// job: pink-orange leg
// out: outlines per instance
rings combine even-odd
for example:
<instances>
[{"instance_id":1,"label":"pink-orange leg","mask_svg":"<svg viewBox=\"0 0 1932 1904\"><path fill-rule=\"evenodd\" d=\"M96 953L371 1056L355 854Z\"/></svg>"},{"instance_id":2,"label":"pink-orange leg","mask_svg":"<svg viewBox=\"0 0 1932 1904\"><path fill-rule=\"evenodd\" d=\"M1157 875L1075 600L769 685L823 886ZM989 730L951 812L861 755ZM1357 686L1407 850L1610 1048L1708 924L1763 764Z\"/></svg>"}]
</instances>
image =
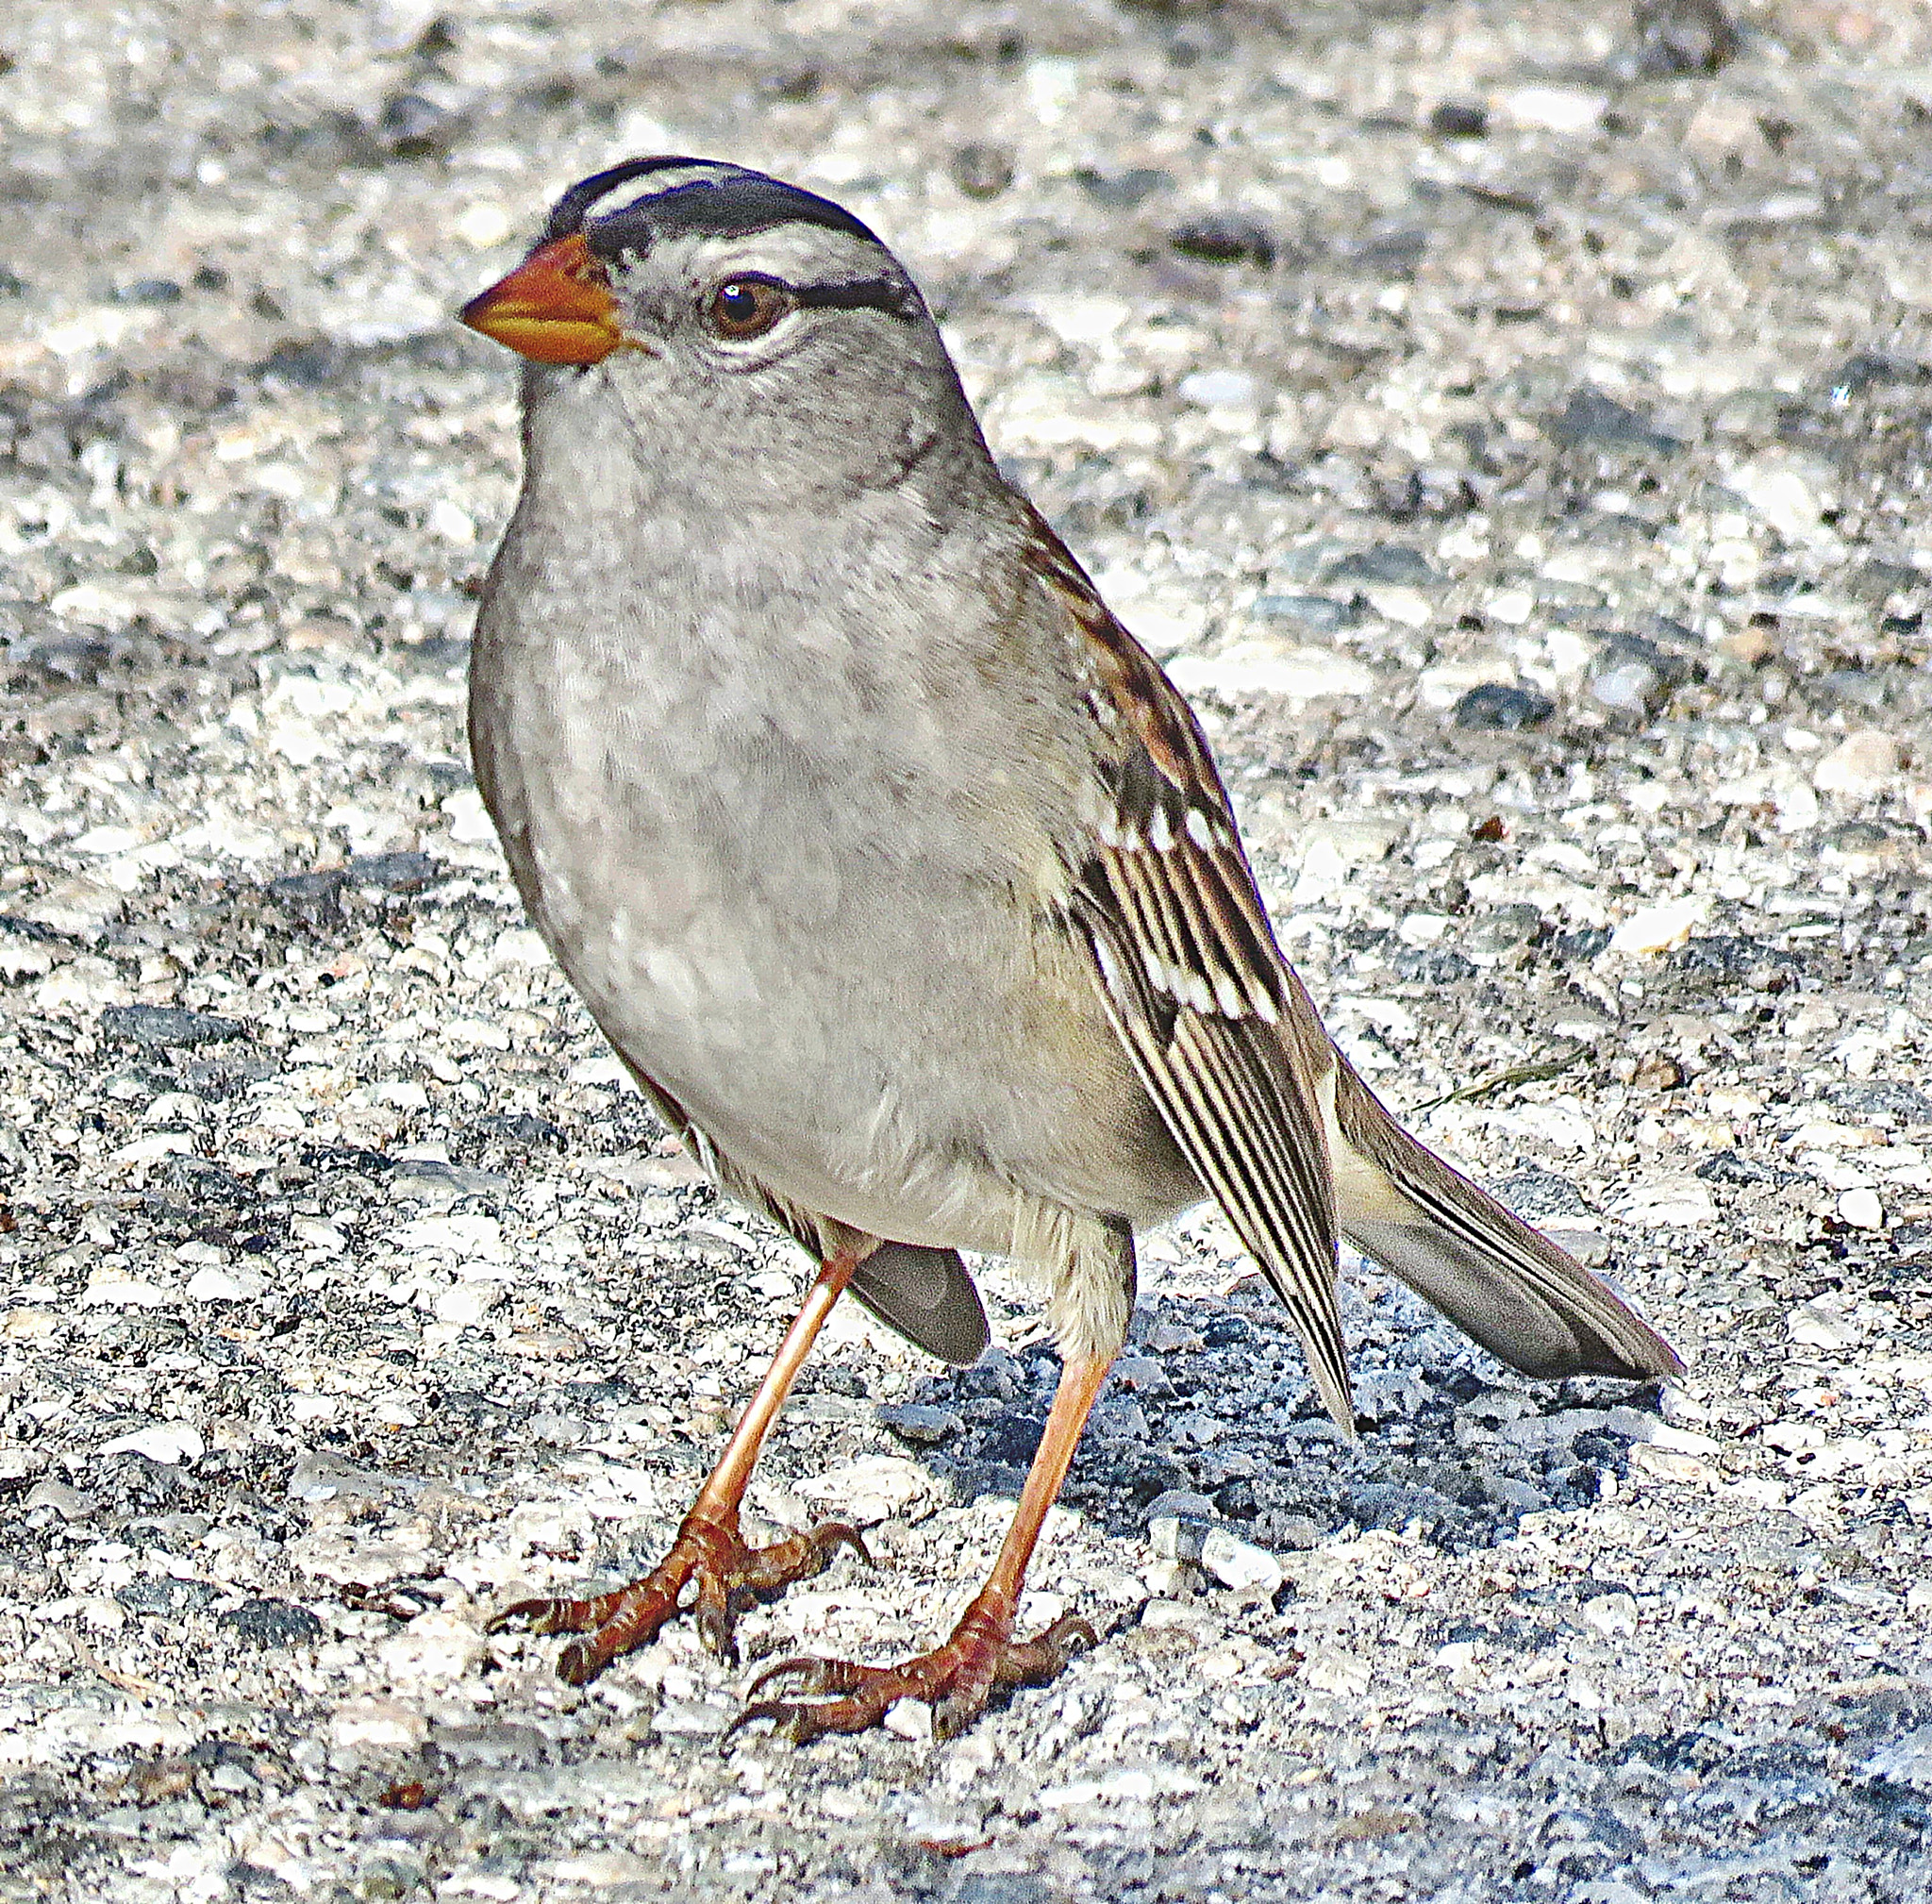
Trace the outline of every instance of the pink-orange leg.
<instances>
[{"instance_id":1,"label":"pink-orange leg","mask_svg":"<svg viewBox=\"0 0 1932 1904\"><path fill-rule=\"evenodd\" d=\"M986 1584L965 1612L949 1639L932 1651L891 1666L870 1666L843 1661L805 1658L785 1661L760 1673L732 1730L756 1720L772 1720L774 1729L799 1744L828 1732L855 1732L877 1724L895 1700L910 1696L932 1706L935 1736L951 1738L979 1715L995 1694L1052 1680L1075 1652L1097 1643L1089 1622L1068 1615L1031 1641L1012 1638L1019 1591L1047 1512L1058 1495L1110 1359L1071 1361L1064 1368L1050 1416L1008 1530ZM758 1693L783 1679L791 1682L785 1695L760 1699Z\"/></svg>"},{"instance_id":2,"label":"pink-orange leg","mask_svg":"<svg viewBox=\"0 0 1932 1904\"><path fill-rule=\"evenodd\" d=\"M695 1582L691 1605L700 1635L711 1652L735 1663L734 1618L744 1606L822 1572L841 1546L871 1561L858 1532L844 1524L826 1524L760 1549L748 1546L740 1533L740 1504L762 1445L821 1328L866 1252L870 1244L838 1250L824 1262L800 1311L662 1562L650 1573L615 1591L588 1598L534 1598L517 1602L494 1617L491 1631L519 1619L539 1633L570 1632L582 1635L560 1649L558 1675L575 1686L587 1682L617 1657L648 1643L678 1610L687 1587Z\"/></svg>"}]
</instances>

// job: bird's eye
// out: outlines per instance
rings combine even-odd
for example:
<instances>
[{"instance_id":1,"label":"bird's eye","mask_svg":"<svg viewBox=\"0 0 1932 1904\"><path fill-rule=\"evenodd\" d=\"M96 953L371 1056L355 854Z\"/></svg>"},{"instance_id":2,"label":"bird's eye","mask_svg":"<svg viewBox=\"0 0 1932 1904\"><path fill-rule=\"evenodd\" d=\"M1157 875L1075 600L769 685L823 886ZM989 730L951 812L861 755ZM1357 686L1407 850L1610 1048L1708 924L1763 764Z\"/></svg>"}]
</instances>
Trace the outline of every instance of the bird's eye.
<instances>
[{"instance_id":1,"label":"bird's eye","mask_svg":"<svg viewBox=\"0 0 1932 1904\"><path fill-rule=\"evenodd\" d=\"M737 341L752 339L767 333L796 306L796 299L786 287L765 278L745 277L727 280L715 288L706 310L710 327L723 339Z\"/></svg>"}]
</instances>

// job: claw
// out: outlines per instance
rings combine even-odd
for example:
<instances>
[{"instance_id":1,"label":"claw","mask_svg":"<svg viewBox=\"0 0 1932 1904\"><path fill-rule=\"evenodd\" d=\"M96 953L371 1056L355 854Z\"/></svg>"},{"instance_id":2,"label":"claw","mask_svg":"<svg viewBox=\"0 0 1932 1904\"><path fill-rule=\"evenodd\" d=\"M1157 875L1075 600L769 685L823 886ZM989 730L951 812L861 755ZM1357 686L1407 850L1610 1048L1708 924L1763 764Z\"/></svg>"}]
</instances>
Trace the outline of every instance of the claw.
<instances>
[{"instance_id":1,"label":"claw","mask_svg":"<svg viewBox=\"0 0 1932 1904\"><path fill-rule=\"evenodd\" d=\"M788 1676L797 1674L808 1679L828 1662L808 1656L797 1656L775 1662L765 1668L756 1676L747 1691L747 1697L754 1698L767 1686ZM808 1686L800 1690L818 1690Z\"/></svg>"},{"instance_id":2,"label":"claw","mask_svg":"<svg viewBox=\"0 0 1932 1904\"><path fill-rule=\"evenodd\" d=\"M486 1625L486 1632L496 1633L520 1621L527 1622L527 1630L539 1636L563 1631L592 1631L612 1611L621 1595L611 1594L585 1599L533 1597L517 1602L496 1613Z\"/></svg>"},{"instance_id":3,"label":"claw","mask_svg":"<svg viewBox=\"0 0 1932 1904\"><path fill-rule=\"evenodd\" d=\"M584 1685L614 1659L649 1642L679 1610L686 1586L695 1583L691 1605L701 1641L715 1655L736 1665L735 1619L747 1605L774 1596L788 1586L822 1573L841 1547L848 1547L869 1564L873 1560L859 1533L842 1523L830 1523L758 1549L747 1546L737 1530L735 1512L727 1523L692 1513L686 1519L664 1560L651 1573L614 1592L581 1599L534 1597L519 1601L496 1613L487 1628L493 1633L521 1621L536 1635L568 1632L584 1635L560 1648L557 1667L559 1678L571 1685Z\"/></svg>"},{"instance_id":4,"label":"claw","mask_svg":"<svg viewBox=\"0 0 1932 1904\"><path fill-rule=\"evenodd\" d=\"M804 1744L790 1724L794 1714L807 1710L788 1701L775 1699L747 1703L734 1717L720 1735L719 1745L721 1752L728 1748L736 1734L741 1729L756 1722L767 1720L774 1722L774 1735L788 1736L792 1744Z\"/></svg>"},{"instance_id":5,"label":"claw","mask_svg":"<svg viewBox=\"0 0 1932 1904\"><path fill-rule=\"evenodd\" d=\"M500 1632L520 1622L528 1622L528 1630L539 1634L558 1629L544 1623L554 1618L555 1610L560 1603L548 1598L535 1597L518 1601L497 1612L485 1623L484 1631L491 1634Z\"/></svg>"},{"instance_id":6,"label":"claw","mask_svg":"<svg viewBox=\"0 0 1932 1904\"><path fill-rule=\"evenodd\" d=\"M913 1696L932 1708L935 1738L951 1738L980 1715L994 1695L1049 1682L1075 1654L1097 1645L1096 1631L1085 1618L1068 1614L1030 1641L1011 1640L1011 1601L988 1591L975 1599L946 1642L930 1652L894 1665L873 1666L846 1661L800 1656L778 1662L758 1673L747 1692L747 1702L722 1736L721 1746L752 1723L766 1721L796 1745L831 1732L851 1733L877 1725L897 1699ZM793 1682L783 1696L759 1698L763 1690L787 1679Z\"/></svg>"}]
</instances>

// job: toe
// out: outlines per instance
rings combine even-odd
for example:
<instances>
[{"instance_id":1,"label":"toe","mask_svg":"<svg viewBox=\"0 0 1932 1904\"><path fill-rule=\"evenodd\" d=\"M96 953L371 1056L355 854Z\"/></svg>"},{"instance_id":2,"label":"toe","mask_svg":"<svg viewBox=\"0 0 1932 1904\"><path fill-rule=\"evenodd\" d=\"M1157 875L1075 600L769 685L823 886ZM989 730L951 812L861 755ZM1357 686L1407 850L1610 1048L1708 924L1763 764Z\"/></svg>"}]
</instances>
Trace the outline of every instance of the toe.
<instances>
[{"instance_id":1,"label":"toe","mask_svg":"<svg viewBox=\"0 0 1932 1904\"><path fill-rule=\"evenodd\" d=\"M790 1679L789 1692L809 1695L847 1693L858 1676L872 1670L844 1662L808 1656L799 1656L781 1661L758 1672L748 1692L753 1699L767 1687Z\"/></svg>"},{"instance_id":2,"label":"toe","mask_svg":"<svg viewBox=\"0 0 1932 1904\"><path fill-rule=\"evenodd\" d=\"M486 1629L492 1634L521 1623L533 1634L543 1635L565 1631L591 1631L602 1620L596 1601L546 1597L535 1597L519 1601L499 1612L490 1621Z\"/></svg>"}]
</instances>

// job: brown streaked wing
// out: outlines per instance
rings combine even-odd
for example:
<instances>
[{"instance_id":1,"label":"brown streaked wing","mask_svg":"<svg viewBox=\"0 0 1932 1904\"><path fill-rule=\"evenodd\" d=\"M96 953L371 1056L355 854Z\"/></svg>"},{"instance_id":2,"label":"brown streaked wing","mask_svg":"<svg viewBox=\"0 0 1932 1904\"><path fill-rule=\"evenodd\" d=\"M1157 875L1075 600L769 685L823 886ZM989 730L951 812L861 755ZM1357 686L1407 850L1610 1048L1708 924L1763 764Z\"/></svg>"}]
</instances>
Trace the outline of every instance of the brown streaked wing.
<instances>
[{"instance_id":1,"label":"brown streaked wing","mask_svg":"<svg viewBox=\"0 0 1932 1904\"><path fill-rule=\"evenodd\" d=\"M1100 795L1104 819L1070 868L1072 917L1092 949L1104 1006L1142 1083L1187 1158L1265 1271L1302 1337L1318 1390L1338 1425L1353 1433L1353 1407L1336 1291L1336 1230L1333 1185L1314 1079L1328 1046L1309 1006L1280 957L1241 847L1229 802L1193 713L1157 665L1102 605L1084 574L1044 524L1037 520L1031 563L1078 624L1095 690L1108 705Z\"/></svg>"}]
</instances>

